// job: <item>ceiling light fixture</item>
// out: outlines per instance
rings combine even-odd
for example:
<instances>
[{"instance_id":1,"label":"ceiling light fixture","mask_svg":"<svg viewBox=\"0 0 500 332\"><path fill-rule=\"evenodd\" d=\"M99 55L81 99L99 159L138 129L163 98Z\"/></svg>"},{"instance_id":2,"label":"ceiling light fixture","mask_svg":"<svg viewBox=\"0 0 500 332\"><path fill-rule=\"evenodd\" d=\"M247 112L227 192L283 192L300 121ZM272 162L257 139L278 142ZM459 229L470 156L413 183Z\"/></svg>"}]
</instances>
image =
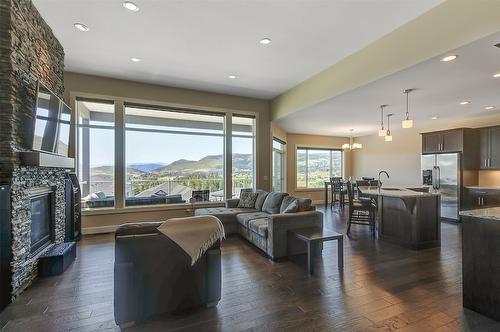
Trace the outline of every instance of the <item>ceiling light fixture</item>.
<instances>
[{"instance_id":1,"label":"ceiling light fixture","mask_svg":"<svg viewBox=\"0 0 500 332\"><path fill-rule=\"evenodd\" d=\"M139 11L139 7L134 3L130 1L124 1L123 3L123 7L131 11L135 12Z\"/></svg>"},{"instance_id":2,"label":"ceiling light fixture","mask_svg":"<svg viewBox=\"0 0 500 332\"><path fill-rule=\"evenodd\" d=\"M463 101L459 103L462 105L466 105L470 104L470 101Z\"/></svg>"},{"instance_id":3,"label":"ceiling light fixture","mask_svg":"<svg viewBox=\"0 0 500 332\"><path fill-rule=\"evenodd\" d=\"M350 139L349 143L345 143L342 145L342 149L345 150L351 150L362 149L362 144L360 143L354 143L353 140L353 133L354 129L350 129Z\"/></svg>"},{"instance_id":4,"label":"ceiling light fixture","mask_svg":"<svg viewBox=\"0 0 500 332\"><path fill-rule=\"evenodd\" d=\"M389 105L380 105L381 115L381 127L378 132L378 136L383 137L385 137L387 135L387 131L384 127L384 123L383 119L384 115L384 108L388 106Z\"/></svg>"},{"instance_id":5,"label":"ceiling light fixture","mask_svg":"<svg viewBox=\"0 0 500 332\"><path fill-rule=\"evenodd\" d=\"M263 45L267 45L271 43L271 39L269 38L264 38L260 40L259 43Z\"/></svg>"},{"instance_id":6,"label":"ceiling light fixture","mask_svg":"<svg viewBox=\"0 0 500 332\"><path fill-rule=\"evenodd\" d=\"M406 94L406 116L405 120L402 121L402 128L408 129L413 127L413 120L410 119L409 114L409 98L408 96L410 92L414 91L414 89L406 89L402 92L405 94Z\"/></svg>"},{"instance_id":7,"label":"ceiling light fixture","mask_svg":"<svg viewBox=\"0 0 500 332\"><path fill-rule=\"evenodd\" d=\"M495 78L500 78L500 72L495 74L492 76Z\"/></svg>"},{"instance_id":8,"label":"ceiling light fixture","mask_svg":"<svg viewBox=\"0 0 500 332\"><path fill-rule=\"evenodd\" d=\"M436 116L431 117L432 120L436 120L439 118Z\"/></svg>"},{"instance_id":9,"label":"ceiling light fixture","mask_svg":"<svg viewBox=\"0 0 500 332\"><path fill-rule=\"evenodd\" d=\"M395 114L391 113L387 115L387 135L385 137L385 141L388 142L392 141L393 139L390 129L390 117L391 117Z\"/></svg>"},{"instance_id":10,"label":"ceiling light fixture","mask_svg":"<svg viewBox=\"0 0 500 332\"><path fill-rule=\"evenodd\" d=\"M129 59L133 62L140 62L141 60L140 59L136 57L133 57Z\"/></svg>"},{"instance_id":11,"label":"ceiling light fixture","mask_svg":"<svg viewBox=\"0 0 500 332\"><path fill-rule=\"evenodd\" d=\"M487 110L491 110L495 108L495 106L486 106L485 109Z\"/></svg>"},{"instance_id":12,"label":"ceiling light fixture","mask_svg":"<svg viewBox=\"0 0 500 332\"><path fill-rule=\"evenodd\" d=\"M231 79L236 79L236 76L234 75L229 75L228 78Z\"/></svg>"},{"instance_id":13,"label":"ceiling light fixture","mask_svg":"<svg viewBox=\"0 0 500 332\"><path fill-rule=\"evenodd\" d=\"M456 55L449 55L444 57L440 60L443 62L447 62L455 60L458 56Z\"/></svg>"},{"instance_id":14,"label":"ceiling light fixture","mask_svg":"<svg viewBox=\"0 0 500 332\"><path fill-rule=\"evenodd\" d=\"M90 31L89 30L88 26L84 25L86 24L78 23L74 23L74 27L78 30L84 32Z\"/></svg>"}]
</instances>

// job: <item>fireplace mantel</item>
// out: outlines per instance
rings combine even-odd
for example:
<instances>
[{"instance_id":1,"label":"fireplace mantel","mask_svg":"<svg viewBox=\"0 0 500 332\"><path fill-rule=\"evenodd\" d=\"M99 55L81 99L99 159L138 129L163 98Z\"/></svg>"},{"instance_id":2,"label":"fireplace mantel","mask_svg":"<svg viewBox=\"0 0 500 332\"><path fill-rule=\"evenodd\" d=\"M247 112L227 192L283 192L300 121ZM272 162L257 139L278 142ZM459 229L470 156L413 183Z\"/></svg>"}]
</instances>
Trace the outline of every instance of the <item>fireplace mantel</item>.
<instances>
[{"instance_id":1,"label":"fireplace mantel","mask_svg":"<svg viewBox=\"0 0 500 332\"><path fill-rule=\"evenodd\" d=\"M47 167L69 169L75 169L75 162L74 158L70 158L38 151L27 151L25 152L19 152L20 157L22 166L28 166Z\"/></svg>"}]
</instances>

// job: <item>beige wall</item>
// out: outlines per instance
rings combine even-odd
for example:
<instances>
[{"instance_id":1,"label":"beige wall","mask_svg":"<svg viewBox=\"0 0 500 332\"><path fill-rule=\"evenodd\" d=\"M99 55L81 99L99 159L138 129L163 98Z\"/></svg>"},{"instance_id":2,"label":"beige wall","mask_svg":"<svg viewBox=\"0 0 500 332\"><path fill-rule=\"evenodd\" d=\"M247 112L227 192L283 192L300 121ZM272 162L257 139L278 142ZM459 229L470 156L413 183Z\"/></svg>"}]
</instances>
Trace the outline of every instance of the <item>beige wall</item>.
<instances>
[{"instance_id":1,"label":"beige wall","mask_svg":"<svg viewBox=\"0 0 500 332\"><path fill-rule=\"evenodd\" d=\"M257 117L256 150L256 187L269 190L271 183L271 142L270 105L269 101L251 98L242 97L148 84L74 73L66 72L64 77L65 85L65 101L75 110L75 97L87 97L107 99L124 102L132 102L163 106L190 108L211 111L219 111L239 113L255 113ZM160 211L125 209L121 211L114 211L115 214L106 213L85 215L83 221L83 228L106 226L119 224L125 221L138 220L155 220L164 219L169 216L176 216L186 214L185 206L173 211L171 208Z\"/></svg>"},{"instance_id":2,"label":"beige wall","mask_svg":"<svg viewBox=\"0 0 500 332\"><path fill-rule=\"evenodd\" d=\"M496 125L500 124L500 115L492 115L492 116L475 119L469 119L457 120L453 123L437 121L435 123L416 128L408 129L400 129L393 131L393 142L385 142L383 138L375 135L356 138L356 142L363 143L363 149L355 152L352 160L353 166L352 170L354 178L359 178L363 176L368 176L377 177L379 170L386 170L390 175L390 179L382 181L387 184L406 185L421 185L421 171L420 167L421 153L421 137L420 133L454 128L467 127L473 128ZM481 172L479 178L479 184L484 185L500 185L500 176L498 172Z\"/></svg>"}]
</instances>

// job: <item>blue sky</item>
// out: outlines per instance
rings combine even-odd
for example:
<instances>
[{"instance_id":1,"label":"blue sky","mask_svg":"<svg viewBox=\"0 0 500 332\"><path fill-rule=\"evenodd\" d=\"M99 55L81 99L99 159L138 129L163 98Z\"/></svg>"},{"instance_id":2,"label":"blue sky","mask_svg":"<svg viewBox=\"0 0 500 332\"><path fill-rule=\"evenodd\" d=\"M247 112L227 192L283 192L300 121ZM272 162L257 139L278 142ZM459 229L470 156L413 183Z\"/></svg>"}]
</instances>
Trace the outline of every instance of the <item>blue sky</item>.
<instances>
[{"instance_id":1,"label":"blue sky","mask_svg":"<svg viewBox=\"0 0 500 332\"><path fill-rule=\"evenodd\" d=\"M162 163L169 164L179 159L198 160L208 155L223 154L223 137L156 133L132 132L130 131L126 133L126 160L127 164L145 163ZM114 144L114 132L110 130L93 129L90 140L91 162L91 167L93 167L113 164L114 156L113 148ZM252 142L250 138L233 138L233 153L252 153Z\"/></svg>"}]
</instances>

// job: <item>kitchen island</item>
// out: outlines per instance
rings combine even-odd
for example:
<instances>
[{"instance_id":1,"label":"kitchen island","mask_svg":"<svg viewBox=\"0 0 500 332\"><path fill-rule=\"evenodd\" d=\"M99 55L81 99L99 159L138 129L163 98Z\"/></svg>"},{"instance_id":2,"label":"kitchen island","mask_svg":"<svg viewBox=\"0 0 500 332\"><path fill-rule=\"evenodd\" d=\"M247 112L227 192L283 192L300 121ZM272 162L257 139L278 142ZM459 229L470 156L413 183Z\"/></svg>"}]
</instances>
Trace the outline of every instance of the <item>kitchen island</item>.
<instances>
[{"instance_id":1,"label":"kitchen island","mask_svg":"<svg viewBox=\"0 0 500 332\"><path fill-rule=\"evenodd\" d=\"M393 243L412 249L417 250L440 246L440 196L438 193L428 192L428 188L424 187L414 187L392 186L379 189L375 187L360 187L359 190L363 195L370 196L376 199L377 203L377 232L379 239Z\"/></svg>"},{"instance_id":2,"label":"kitchen island","mask_svg":"<svg viewBox=\"0 0 500 332\"><path fill-rule=\"evenodd\" d=\"M463 283L463 306L467 308L492 318L500 321L500 207L463 211L460 214L462 218L462 261Z\"/></svg>"}]
</instances>

